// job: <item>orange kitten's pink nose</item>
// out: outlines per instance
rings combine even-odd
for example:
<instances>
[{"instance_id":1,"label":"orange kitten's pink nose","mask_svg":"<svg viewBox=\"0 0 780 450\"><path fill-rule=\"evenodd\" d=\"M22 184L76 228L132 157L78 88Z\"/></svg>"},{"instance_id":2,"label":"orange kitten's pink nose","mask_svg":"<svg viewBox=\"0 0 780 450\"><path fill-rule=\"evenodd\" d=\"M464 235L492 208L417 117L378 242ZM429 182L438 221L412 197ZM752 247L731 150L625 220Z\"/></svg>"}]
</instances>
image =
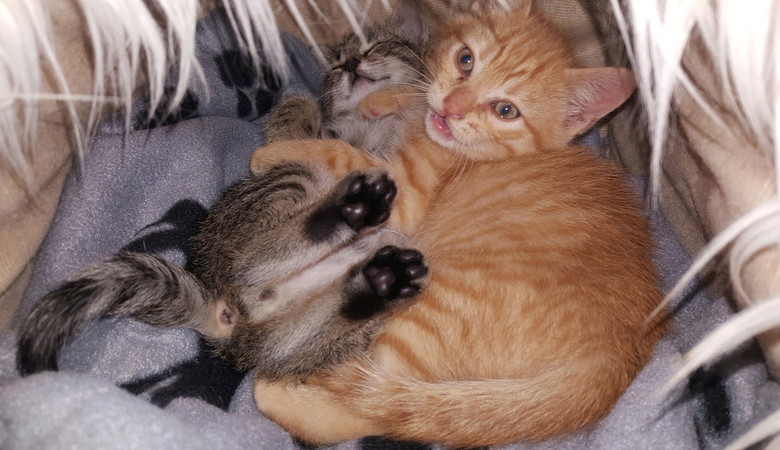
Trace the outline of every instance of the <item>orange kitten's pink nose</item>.
<instances>
[{"instance_id":1,"label":"orange kitten's pink nose","mask_svg":"<svg viewBox=\"0 0 780 450\"><path fill-rule=\"evenodd\" d=\"M464 111L460 104L456 102L451 100L451 96L449 96L444 99L443 105L443 109L441 115L447 118L462 119Z\"/></svg>"},{"instance_id":2,"label":"orange kitten's pink nose","mask_svg":"<svg viewBox=\"0 0 780 450\"><path fill-rule=\"evenodd\" d=\"M441 115L447 118L462 119L466 113L473 108L473 97L469 91L464 89L457 89L443 99L443 110Z\"/></svg>"}]
</instances>

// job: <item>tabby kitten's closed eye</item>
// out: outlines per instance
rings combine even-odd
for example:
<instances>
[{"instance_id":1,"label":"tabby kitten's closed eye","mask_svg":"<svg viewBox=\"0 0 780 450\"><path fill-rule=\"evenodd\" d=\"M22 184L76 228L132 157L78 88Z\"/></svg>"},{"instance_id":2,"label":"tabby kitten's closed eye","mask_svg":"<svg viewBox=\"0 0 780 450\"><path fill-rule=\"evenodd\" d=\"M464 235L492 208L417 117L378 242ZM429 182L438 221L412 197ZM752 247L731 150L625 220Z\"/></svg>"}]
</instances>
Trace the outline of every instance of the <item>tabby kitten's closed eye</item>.
<instances>
[{"instance_id":1,"label":"tabby kitten's closed eye","mask_svg":"<svg viewBox=\"0 0 780 450\"><path fill-rule=\"evenodd\" d=\"M256 381L255 398L263 412L299 438L312 443L331 443L373 434L461 448L542 440L583 428L605 416L648 360L664 327L644 322L661 298L652 266L652 244L638 202L617 166L569 143L629 97L635 88L632 72L618 68L575 69L568 46L551 26L531 11L529 3L518 0L510 13L486 0L442 26L426 59L432 78L425 91L427 112L410 122L406 137L394 156L384 162L340 141L287 141L261 148L253 155L252 170L261 173L279 162L301 160L319 163L338 176L353 170L384 167L400 188L388 225L408 236L427 258L431 277L417 302L386 320L366 355L308 377L303 384ZM397 101L400 86L367 95L358 107L380 118L405 106Z\"/></svg>"},{"instance_id":2,"label":"tabby kitten's closed eye","mask_svg":"<svg viewBox=\"0 0 780 450\"><path fill-rule=\"evenodd\" d=\"M427 74L422 58L427 44L428 30L421 17L409 5L402 5L396 18L384 23L367 26L364 31L365 43L354 33L350 33L324 51L327 61L321 85L321 94L317 102L307 96L294 96L283 99L272 111L265 128L267 142L292 139L321 138L343 139L355 147L386 159L404 139L408 117L414 114L412 106L394 114L385 116L377 120L368 120L358 109L359 102L368 95L392 85L406 85L421 88Z\"/></svg>"}]
</instances>

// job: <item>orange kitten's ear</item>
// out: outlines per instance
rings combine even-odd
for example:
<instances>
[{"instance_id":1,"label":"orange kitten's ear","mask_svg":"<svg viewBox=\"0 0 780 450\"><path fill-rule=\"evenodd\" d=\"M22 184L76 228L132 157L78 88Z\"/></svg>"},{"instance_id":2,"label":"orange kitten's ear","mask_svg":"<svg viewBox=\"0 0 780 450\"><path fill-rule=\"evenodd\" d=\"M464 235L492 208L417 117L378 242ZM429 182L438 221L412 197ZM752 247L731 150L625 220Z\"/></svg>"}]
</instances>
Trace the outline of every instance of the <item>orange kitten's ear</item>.
<instances>
[{"instance_id":1,"label":"orange kitten's ear","mask_svg":"<svg viewBox=\"0 0 780 450\"><path fill-rule=\"evenodd\" d=\"M532 6L532 0L475 0L471 6L471 12L478 14L488 13L497 9L498 8L502 8L506 10L519 11L523 11L526 15L530 14Z\"/></svg>"},{"instance_id":2,"label":"orange kitten's ear","mask_svg":"<svg viewBox=\"0 0 780 450\"><path fill-rule=\"evenodd\" d=\"M571 138L584 132L600 119L624 103L630 96L636 88L636 82L632 71L624 68L607 67L608 68L566 69L566 73L568 92L568 101L566 118L564 120L564 126Z\"/></svg>"}]
</instances>

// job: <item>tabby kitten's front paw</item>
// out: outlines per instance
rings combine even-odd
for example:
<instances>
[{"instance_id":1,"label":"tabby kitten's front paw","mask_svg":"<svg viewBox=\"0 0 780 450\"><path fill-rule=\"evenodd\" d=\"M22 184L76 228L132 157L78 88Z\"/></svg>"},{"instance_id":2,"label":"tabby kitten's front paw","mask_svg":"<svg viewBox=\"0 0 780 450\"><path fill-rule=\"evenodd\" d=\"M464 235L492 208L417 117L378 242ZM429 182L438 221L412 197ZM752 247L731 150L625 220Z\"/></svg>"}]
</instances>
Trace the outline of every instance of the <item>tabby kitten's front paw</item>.
<instances>
[{"instance_id":1,"label":"tabby kitten's front paw","mask_svg":"<svg viewBox=\"0 0 780 450\"><path fill-rule=\"evenodd\" d=\"M395 300L414 297L420 292L422 281L428 271L423 261L423 256L417 249L403 249L393 246L386 246L379 250L363 270L364 276L378 297L388 300Z\"/></svg>"},{"instance_id":2,"label":"tabby kitten's front paw","mask_svg":"<svg viewBox=\"0 0 780 450\"><path fill-rule=\"evenodd\" d=\"M339 200L337 205L339 213L343 219L353 230L358 231L364 228L378 225L384 222L389 218L392 205L397 193L397 188L394 181L384 172L375 173L355 173L350 175L351 179L347 181L346 192Z\"/></svg>"},{"instance_id":3,"label":"tabby kitten's front paw","mask_svg":"<svg viewBox=\"0 0 780 450\"><path fill-rule=\"evenodd\" d=\"M283 140L308 139L318 138L321 133L321 115L318 104L311 98L304 96L292 96L284 99L273 108L265 125L266 141L268 143Z\"/></svg>"}]
</instances>

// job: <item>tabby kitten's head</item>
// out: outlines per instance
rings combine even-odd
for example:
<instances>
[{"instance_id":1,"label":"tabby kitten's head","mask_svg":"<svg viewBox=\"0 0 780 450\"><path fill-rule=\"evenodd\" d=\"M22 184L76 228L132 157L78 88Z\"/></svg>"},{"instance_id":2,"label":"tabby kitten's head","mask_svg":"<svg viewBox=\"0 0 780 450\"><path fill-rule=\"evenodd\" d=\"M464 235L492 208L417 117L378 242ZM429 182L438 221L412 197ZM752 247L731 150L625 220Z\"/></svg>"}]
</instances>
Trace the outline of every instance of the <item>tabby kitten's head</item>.
<instances>
[{"instance_id":1,"label":"tabby kitten's head","mask_svg":"<svg viewBox=\"0 0 780 450\"><path fill-rule=\"evenodd\" d=\"M476 1L469 13L462 15L442 28L427 61L434 80L428 88L427 96L429 111L425 119L427 133L436 142L471 158L481 160L499 159L539 150L562 148L574 137L584 132L602 117L621 105L633 93L635 82L631 70L618 68L572 69L571 51L553 27L530 11L530 1L516 0L511 11L506 11L489 1Z\"/></svg>"},{"instance_id":2,"label":"tabby kitten's head","mask_svg":"<svg viewBox=\"0 0 780 450\"><path fill-rule=\"evenodd\" d=\"M391 84L411 84L420 85L425 73L425 67L421 56L425 50L428 31L420 15L409 6L404 5L395 18L386 23L368 26L364 30L365 43L353 32L325 51L328 66L322 82L323 93L322 108L326 116L337 118L340 115L357 114L359 101L369 94Z\"/></svg>"}]
</instances>

